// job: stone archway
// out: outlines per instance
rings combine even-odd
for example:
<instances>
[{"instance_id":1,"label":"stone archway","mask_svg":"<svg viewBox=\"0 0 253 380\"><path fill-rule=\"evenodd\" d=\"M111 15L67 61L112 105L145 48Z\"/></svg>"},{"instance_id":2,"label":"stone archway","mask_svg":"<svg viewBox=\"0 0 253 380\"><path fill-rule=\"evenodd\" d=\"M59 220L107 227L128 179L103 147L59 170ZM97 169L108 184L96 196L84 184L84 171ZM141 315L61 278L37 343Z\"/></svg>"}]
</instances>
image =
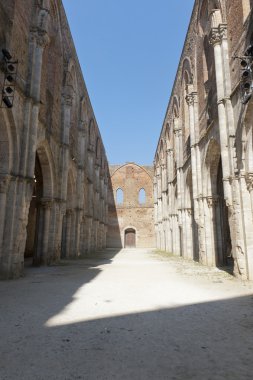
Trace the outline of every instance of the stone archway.
<instances>
[{"instance_id":1,"label":"stone archway","mask_svg":"<svg viewBox=\"0 0 253 380\"><path fill-rule=\"evenodd\" d=\"M228 213L228 209L224 197L223 178L221 154L219 145L213 138L208 147L206 158L206 180L205 184L206 186L205 190L207 195L205 205L205 225L206 241L207 263L211 265L222 266L230 264L233 264L231 253L232 249L231 244L229 220Z\"/></svg>"},{"instance_id":2,"label":"stone archway","mask_svg":"<svg viewBox=\"0 0 253 380\"><path fill-rule=\"evenodd\" d=\"M34 175L32 199L30 205L28 217L27 232L27 236L24 256L25 258L34 257L38 241L38 225L40 209L41 201L43 194L43 178L42 171L39 159L36 153Z\"/></svg>"},{"instance_id":3,"label":"stone archway","mask_svg":"<svg viewBox=\"0 0 253 380\"><path fill-rule=\"evenodd\" d=\"M52 163L49 158L48 152L44 146L39 146L36 153L34 172L33 193L29 209L27 228L27 234L25 252L24 254L26 258L33 257L33 265L47 264L50 260L48 249L51 215L51 210L53 199L53 174Z\"/></svg>"},{"instance_id":4,"label":"stone archway","mask_svg":"<svg viewBox=\"0 0 253 380\"><path fill-rule=\"evenodd\" d=\"M127 248L135 248L136 246L136 230L133 228L129 228L125 230L124 235L124 247Z\"/></svg>"}]
</instances>

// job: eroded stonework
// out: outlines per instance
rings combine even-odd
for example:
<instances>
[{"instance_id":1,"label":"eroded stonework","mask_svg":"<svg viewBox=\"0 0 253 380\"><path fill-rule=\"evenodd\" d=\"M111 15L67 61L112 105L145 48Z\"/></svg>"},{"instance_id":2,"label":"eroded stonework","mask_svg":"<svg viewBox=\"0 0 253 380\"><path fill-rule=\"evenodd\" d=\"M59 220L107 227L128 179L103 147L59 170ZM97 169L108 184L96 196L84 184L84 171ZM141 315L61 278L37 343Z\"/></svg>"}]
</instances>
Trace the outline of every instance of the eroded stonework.
<instances>
[{"instance_id":1,"label":"eroded stonework","mask_svg":"<svg viewBox=\"0 0 253 380\"><path fill-rule=\"evenodd\" d=\"M108 224L107 247L122 247L131 248L135 247L139 248L155 246L154 231L154 212L153 189L153 167L147 166L140 166L134 163L128 163L124 165L110 165L111 183L112 191L110 191L108 219Z\"/></svg>"},{"instance_id":2,"label":"eroded stonework","mask_svg":"<svg viewBox=\"0 0 253 380\"><path fill-rule=\"evenodd\" d=\"M176 78L161 133L155 157L155 177L154 181L155 203L155 218L157 247L189 259L194 259L210 266L232 265L235 274L245 279L253 279L253 195L252 188L253 158L252 153L253 97L246 104L242 104L241 78L242 74L240 62L242 57L249 46L253 44L253 17L252 12L253 2L249 0L196 0Z\"/></svg>"},{"instance_id":3,"label":"eroded stonework","mask_svg":"<svg viewBox=\"0 0 253 380\"><path fill-rule=\"evenodd\" d=\"M14 61L18 60L18 75L15 84L16 89L13 108L0 108L0 278L11 278L20 276L23 271L24 257L32 257L34 264L49 264L58 260L62 257L76 257L96 249L105 247L107 226L107 192L109 172L104 148L84 81L61 0L9 0L0 2L0 83L3 83L5 72L5 59L2 49L7 49Z\"/></svg>"}]
</instances>

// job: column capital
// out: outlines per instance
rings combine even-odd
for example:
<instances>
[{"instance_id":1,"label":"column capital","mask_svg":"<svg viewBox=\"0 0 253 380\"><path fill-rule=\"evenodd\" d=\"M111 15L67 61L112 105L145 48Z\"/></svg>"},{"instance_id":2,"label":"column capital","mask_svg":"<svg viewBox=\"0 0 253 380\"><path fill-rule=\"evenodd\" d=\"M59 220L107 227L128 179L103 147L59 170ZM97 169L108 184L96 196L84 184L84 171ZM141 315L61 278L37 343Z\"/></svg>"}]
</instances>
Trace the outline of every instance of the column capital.
<instances>
[{"instance_id":1,"label":"column capital","mask_svg":"<svg viewBox=\"0 0 253 380\"><path fill-rule=\"evenodd\" d=\"M10 180L10 176L8 175L0 175L0 193L6 193L8 189L8 187Z\"/></svg>"},{"instance_id":2,"label":"column capital","mask_svg":"<svg viewBox=\"0 0 253 380\"><path fill-rule=\"evenodd\" d=\"M227 25L225 24L221 24L217 27L213 27L210 32L209 39L210 44L214 46L221 43L223 39L227 39Z\"/></svg>"},{"instance_id":3,"label":"column capital","mask_svg":"<svg viewBox=\"0 0 253 380\"><path fill-rule=\"evenodd\" d=\"M186 101L189 106L191 105L193 106L196 102L197 104L197 92L192 92L185 96Z\"/></svg>"},{"instance_id":4,"label":"column capital","mask_svg":"<svg viewBox=\"0 0 253 380\"><path fill-rule=\"evenodd\" d=\"M50 39L47 32L40 30L42 29L36 28L32 28L30 34L31 32L31 40L37 44L37 46L43 49L50 44Z\"/></svg>"},{"instance_id":5,"label":"column capital","mask_svg":"<svg viewBox=\"0 0 253 380\"><path fill-rule=\"evenodd\" d=\"M253 189L253 173L247 173L245 176L246 183L248 191L251 192Z\"/></svg>"},{"instance_id":6,"label":"column capital","mask_svg":"<svg viewBox=\"0 0 253 380\"><path fill-rule=\"evenodd\" d=\"M52 208L53 204L53 200L49 198L43 198L40 200L42 208L47 209L47 210Z\"/></svg>"},{"instance_id":7,"label":"column capital","mask_svg":"<svg viewBox=\"0 0 253 380\"><path fill-rule=\"evenodd\" d=\"M207 196L206 198L208 207L211 208L215 208L217 205L219 201L219 197L217 196Z\"/></svg>"},{"instance_id":8,"label":"column capital","mask_svg":"<svg viewBox=\"0 0 253 380\"><path fill-rule=\"evenodd\" d=\"M179 127L174 128L174 133L176 137L180 137L182 135L182 131L181 127L177 126Z\"/></svg>"},{"instance_id":9,"label":"column capital","mask_svg":"<svg viewBox=\"0 0 253 380\"><path fill-rule=\"evenodd\" d=\"M74 95L73 93L74 91L72 87L72 86L67 85L66 87L65 85L63 92L62 91L62 96L63 102L65 106L72 107L72 106Z\"/></svg>"},{"instance_id":10,"label":"column capital","mask_svg":"<svg viewBox=\"0 0 253 380\"><path fill-rule=\"evenodd\" d=\"M192 208L188 207L185 207L181 210L184 211L187 213L188 213L189 216L191 216L193 211Z\"/></svg>"}]
</instances>

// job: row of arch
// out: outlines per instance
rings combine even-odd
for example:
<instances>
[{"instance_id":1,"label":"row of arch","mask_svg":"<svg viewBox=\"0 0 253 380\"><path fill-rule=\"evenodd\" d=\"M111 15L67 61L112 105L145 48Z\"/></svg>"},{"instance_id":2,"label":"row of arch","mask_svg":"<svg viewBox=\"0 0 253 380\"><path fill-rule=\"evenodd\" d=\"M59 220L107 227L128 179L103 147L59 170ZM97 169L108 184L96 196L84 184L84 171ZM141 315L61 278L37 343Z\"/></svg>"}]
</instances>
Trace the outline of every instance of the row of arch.
<instances>
[{"instance_id":1,"label":"row of arch","mask_svg":"<svg viewBox=\"0 0 253 380\"><path fill-rule=\"evenodd\" d=\"M240 109L234 104L238 104L240 93L239 89L231 95L232 81L241 80L233 74L232 66L234 62L230 58L233 54L227 38L227 33L233 33L235 20L228 19L229 3L222 1L196 1L176 80L156 152L154 188L155 196L155 218L157 242L158 247L182 256L200 261L205 264L221 266L230 265L236 274L246 278L253 278L252 252L251 251L253 223L253 207L248 208L252 194L252 186L249 178L252 171L252 102ZM243 51L251 42L252 28L249 23L249 29L245 32L242 25L245 20L241 24L241 33L245 33L245 45L240 47ZM246 10L241 3L242 12L247 18L252 16L252 3ZM197 41L193 49L191 44L193 37Z\"/></svg>"},{"instance_id":2,"label":"row of arch","mask_svg":"<svg viewBox=\"0 0 253 380\"><path fill-rule=\"evenodd\" d=\"M0 231L0 277L6 278L17 277L23 273L24 258L32 257L34 265L49 264L58 260L62 257L75 257L105 246L106 242L107 204L107 195L109 172L104 148L81 73L64 12L60 2L41 0L29 9L24 30L30 31L28 36L24 35L23 47L27 52L27 60L21 60L18 49L15 58L20 60L20 75L23 75L27 85L27 92L22 94L22 87L18 86L13 109L0 109L0 202L1 206ZM15 41L10 40L16 35L0 24L0 35L6 36L0 41L9 51L8 40L10 46L15 46ZM12 29L19 28L19 18L13 17ZM14 12L17 2L13 0Z\"/></svg>"}]
</instances>

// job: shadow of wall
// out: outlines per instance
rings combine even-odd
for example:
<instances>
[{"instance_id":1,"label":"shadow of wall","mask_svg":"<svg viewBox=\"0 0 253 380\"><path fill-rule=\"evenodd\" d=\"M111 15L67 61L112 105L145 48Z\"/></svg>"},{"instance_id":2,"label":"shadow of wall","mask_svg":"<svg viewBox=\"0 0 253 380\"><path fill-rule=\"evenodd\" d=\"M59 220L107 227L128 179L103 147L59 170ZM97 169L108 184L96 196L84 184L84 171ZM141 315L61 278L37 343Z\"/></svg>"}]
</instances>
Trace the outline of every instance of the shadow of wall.
<instances>
[{"instance_id":1,"label":"shadow of wall","mask_svg":"<svg viewBox=\"0 0 253 380\"><path fill-rule=\"evenodd\" d=\"M116 205L115 203L112 184L111 178L109 178L108 181L108 225L107 236L107 240L106 244L107 248L123 248L121 239L119 223Z\"/></svg>"}]
</instances>

